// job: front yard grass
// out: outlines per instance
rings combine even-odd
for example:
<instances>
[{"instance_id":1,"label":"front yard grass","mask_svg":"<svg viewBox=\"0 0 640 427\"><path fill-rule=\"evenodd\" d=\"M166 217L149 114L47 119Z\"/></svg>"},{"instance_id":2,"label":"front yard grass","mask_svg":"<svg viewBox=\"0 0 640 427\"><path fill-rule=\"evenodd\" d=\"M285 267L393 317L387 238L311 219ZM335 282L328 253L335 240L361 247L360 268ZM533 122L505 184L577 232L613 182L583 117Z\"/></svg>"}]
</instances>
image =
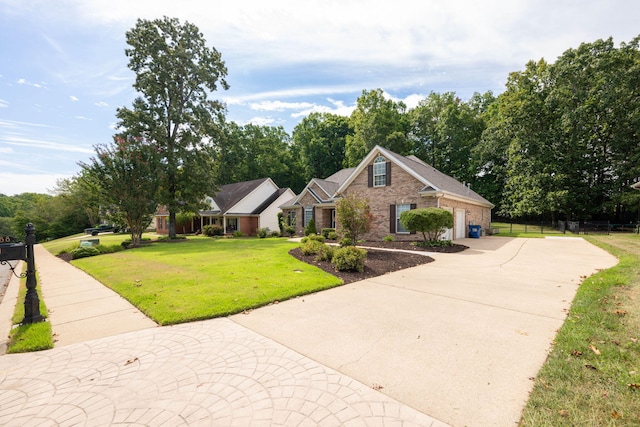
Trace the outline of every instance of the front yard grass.
<instances>
[{"instance_id":1,"label":"front yard grass","mask_svg":"<svg viewBox=\"0 0 640 427\"><path fill-rule=\"evenodd\" d=\"M330 288L342 284L341 280L315 267L302 262L289 255L287 251L299 245L283 239L216 239L199 237L173 243L155 243L149 246L112 254L74 260L73 264L84 270L128 300L160 325L174 324L229 315L294 297Z\"/></svg>"},{"instance_id":2,"label":"front yard grass","mask_svg":"<svg viewBox=\"0 0 640 427\"><path fill-rule=\"evenodd\" d=\"M628 234L619 235L587 236L586 239L618 257L619 264L586 279L579 288L565 323L559 331L552 350L545 364L535 379L534 387L524 411L520 425L526 426L640 426L640 236Z\"/></svg>"},{"instance_id":3,"label":"front yard grass","mask_svg":"<svg viewBox=\"0 0 640 427\"><path fill-rule=\"evenodd\" d=\"M20 353L38 351L53 348L54 344L53 341L51 325L48 321L39 322L30 324L20 325L25 316L24 303L26 292L26 278L20 279L20 288L18 292L17 304L12 319L12 324L17 326L10 331L7 349L7 353ZM42 298L39 282L39 276L37 276L37 290L40 304L39 307L40 314L46 318L48 315L46 305ZM26 264L23 264L23 269L26 269Z\"/></svg>"}]
</instances>

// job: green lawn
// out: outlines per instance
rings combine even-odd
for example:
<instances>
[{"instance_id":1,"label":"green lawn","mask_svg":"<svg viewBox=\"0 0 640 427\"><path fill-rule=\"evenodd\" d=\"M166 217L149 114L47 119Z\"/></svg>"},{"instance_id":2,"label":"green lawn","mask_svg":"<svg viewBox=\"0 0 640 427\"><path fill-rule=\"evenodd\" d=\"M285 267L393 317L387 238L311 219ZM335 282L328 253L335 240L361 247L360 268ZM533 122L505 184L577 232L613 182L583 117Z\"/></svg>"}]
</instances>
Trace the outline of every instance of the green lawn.
<instances>
[{"instance_id":1,"label":"green lawn","mask_svg":"<svg viewBox=\"0 0 640 427\"><path fill-rule=\"evenodd\" d=\"M68 250L78 247L81 240L90 239L99 239L100 244L105 245L118 245L131 238L130 234L114 233L105 233L97 236L93 236L83 233L69 236L43 243L42 245L50 252L55 255L59 254L61 251ZM143 233L142 238L154 240L159 239L160 235L153 233Z\"/></svg>"},{"instance_id":2,"label":"green lawn","mask_svg":"<svg viewBox=\"0 0 640 427\"><path fill-rule=\"evenodd\" d=\"M75 260L73 264L89 273L101 282L113 289L158 323L164 325L228 315L264 305L340 285L341 280L315 267L299 261L289 255L287 251L299 245L283 239L216 239L200 237L172 243L155 243L149 246L117 253Z\"/></svg>"},{"instance_id":3,"label":"green lawn","mask_svg":"<svg viewBox=\"0 0 640 427\"><path fill-rule=\"evenodd\" d=\"M54 345L53 340L51 326L49 322L41 322L23 325L19 325L24 318L25 313L24 308L24 303L26 292L26 278L20 279L20 287L16 305L12 319L12 324L18 326L11 329L8 342L7 353L18 353L38 351L53 348ZM40 284L36 288L40 303L39 309L40 314L46 318L48 315L46 305L42 298L40 290ZM26 264L23 264L23 271L26 270ZM39 283L39 276L37 276L37 283Z\"/></svg>"}]
</instances>

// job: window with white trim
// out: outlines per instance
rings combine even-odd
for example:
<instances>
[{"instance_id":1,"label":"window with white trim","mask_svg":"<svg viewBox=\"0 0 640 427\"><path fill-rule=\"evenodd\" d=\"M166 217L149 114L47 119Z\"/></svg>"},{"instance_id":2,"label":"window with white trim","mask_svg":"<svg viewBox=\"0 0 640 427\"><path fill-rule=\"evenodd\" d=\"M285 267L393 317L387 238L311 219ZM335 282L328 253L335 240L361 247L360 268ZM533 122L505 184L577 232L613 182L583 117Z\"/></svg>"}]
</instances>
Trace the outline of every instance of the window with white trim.
<instances>
[{"instance_id":1,"label":"window with white trim","mask_svg":"<svg viewBox=\"0 0 640 427\"><path fill-rule=\"evenodd\" d=\"M400 221L400 216L402 212L407 211L411 209L411 205L409 204L397 204L396 207L396 233L409 233L409 230L405 229L402 225Z\"/></svg>"},{"instance_id":2,"label":"window with white trim","mask_svg":"<svg viewBox=\"0 0 640 427\"><path fill-rule=\"evenodd\" d=\"M379 156L374 160L373 169L373 183L374 187L385 186L386 184L386 160L383 156Z\"/></svg>"}]
</instances>

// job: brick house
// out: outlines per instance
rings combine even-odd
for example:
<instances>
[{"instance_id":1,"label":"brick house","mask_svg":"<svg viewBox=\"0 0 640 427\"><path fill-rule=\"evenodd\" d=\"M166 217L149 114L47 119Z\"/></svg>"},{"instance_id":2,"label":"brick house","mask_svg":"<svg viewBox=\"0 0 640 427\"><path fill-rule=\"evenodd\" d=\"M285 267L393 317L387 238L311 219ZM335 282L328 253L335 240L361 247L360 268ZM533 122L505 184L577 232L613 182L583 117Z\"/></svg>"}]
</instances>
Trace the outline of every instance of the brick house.
<instances>
[{"instance_id":1,"label":"brick house","mask_svg":"<svg viewBox=\"0 0 640 427\"><path fill-rule=\"evenodd\" d=\"M176 226L176 232L180 234L190 234L202 229L205 225L216 225L222 227L226 235L239 231L248 236L256 236L258 228L267 228L273 231L279 230L278 215L282 203L296 196L290 188L279 188L269 177L255 180L223 185L219 189L214 196L209 196L204 199L207 209L198 211L191 221ZM156 223L156 231L161 234L168 234L168 212L162 207L155 215Z\"/></svg>"},{"instance_id":2,"label":"brick house","mask_svg":"<svg viewBox=\"0 0 640 427\"><path fill-rule=\"evenodd\" d=\"M467 237L468 225L479 225L484 229L488 229L491 221L491 210L494 205L457 180L440 172L415 156L402 156L376 145L357 167L339 171L324 179L312 179L300 194L280 207L287 221L295 223L296 234L303 235L305 226L312 217L319 232L323 228L337 228L335 209L337 199L351 194L368 199L371 211L375 218L371 231L363 237L365 240L378 241L390 234L396 240L416 240L416 236L410 235L399 222L400 213L406 210L418 208L437 207L449 210L454 215L454 228L447 231L445 238L452 240Z\"/></svg>"}]
</instances>

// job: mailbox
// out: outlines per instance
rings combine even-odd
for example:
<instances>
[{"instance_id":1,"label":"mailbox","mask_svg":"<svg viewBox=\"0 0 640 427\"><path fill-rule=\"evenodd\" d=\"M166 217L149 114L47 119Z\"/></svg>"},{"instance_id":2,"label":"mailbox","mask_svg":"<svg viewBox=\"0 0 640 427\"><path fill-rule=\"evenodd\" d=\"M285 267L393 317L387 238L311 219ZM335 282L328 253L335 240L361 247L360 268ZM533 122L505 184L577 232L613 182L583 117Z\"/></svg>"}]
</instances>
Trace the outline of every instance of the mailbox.
<instances>
[{"instance_id":1,"label":"mailbox","mask_svg":"<svg viewBox=\"0 0 640 427\"><path fill-rule=\"evenodd\" d=\"M21 260L26 260L26 245L17 243L19 244L0 244L0 261Z\"/></svg>"}]
</instances>

